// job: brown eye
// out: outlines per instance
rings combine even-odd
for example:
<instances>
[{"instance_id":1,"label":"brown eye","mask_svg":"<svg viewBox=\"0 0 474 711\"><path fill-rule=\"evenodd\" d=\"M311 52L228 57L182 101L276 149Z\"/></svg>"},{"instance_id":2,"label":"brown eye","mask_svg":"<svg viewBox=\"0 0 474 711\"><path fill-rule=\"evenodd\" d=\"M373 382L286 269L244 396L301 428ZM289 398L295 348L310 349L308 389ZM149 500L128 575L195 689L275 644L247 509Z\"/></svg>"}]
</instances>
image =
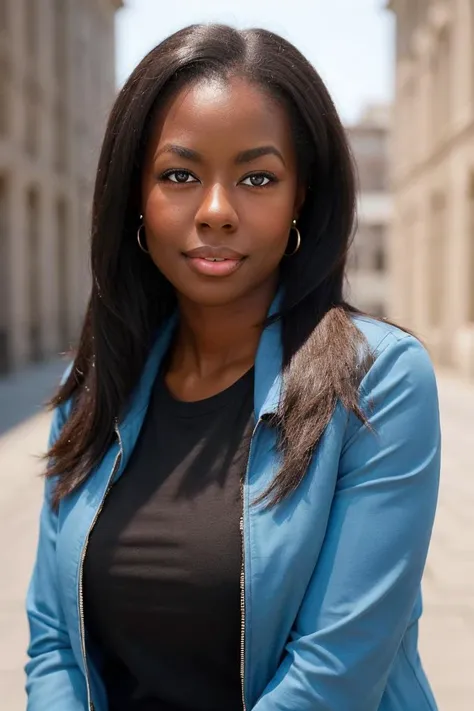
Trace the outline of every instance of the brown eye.
<instances>
[{"instance_id":1,"label":"brown eye","mask_svg":"<svg viewBox=\"0 0 474 711\"><path fill-rule=\"evenodd\" d=\"M196 178L188 171L184 170L171 170L164 173L161 177L161 179L167 181L177 184L188 184L193 182L197 182Z\"/></svg>"},{"instance_id":2,"label":"brown eye","mask_svg":"<svg viewBox=\"0 0 474 711\"><path fill-rule=\"evenodd\" d=\"M190 176L190 174L183 171L178 171L174 174L176 177L176 182L182 182L180 183L187 182L187 181Z\"/></svg>"},{"instance_id":3,"label":"brown eye","mask_svg":"<svg viewBox=\"0 0 474 711\"><path fill-rule=\"evenodd\" d=\"M274 177L265 173L256 173L246 177L242 182L242 184L254 187L265 187L271 183L276 181Z\"/></svg>"}]
</instances>

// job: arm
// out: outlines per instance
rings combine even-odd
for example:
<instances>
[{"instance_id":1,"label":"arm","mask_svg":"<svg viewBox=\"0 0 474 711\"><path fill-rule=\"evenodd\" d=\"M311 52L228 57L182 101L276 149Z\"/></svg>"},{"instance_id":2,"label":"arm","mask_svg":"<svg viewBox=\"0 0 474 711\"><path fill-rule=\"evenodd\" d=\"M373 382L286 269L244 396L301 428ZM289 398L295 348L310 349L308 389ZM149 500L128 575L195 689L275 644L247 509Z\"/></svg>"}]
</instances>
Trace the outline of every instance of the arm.
<instances>
[{"instance_id":1,"label":"arm","mask_svg":"<svg viewBox=\"0 0 474 711\"><path fill-rule=\"evenodd\" d=\"M385 688L390 669L410 620L418 593L428 549L437 501L440 460L440 437L437 390L432 367L424 348L413 338L408 336L398 341L386 338L386 346L361 384L362 404L374 429L373 433L351 416L341 457L338 482L323 548L292 633L281 666L252 711L287 711L291 708L300 711L377 711Z\"/></svg>"},{"instance_id":2,"label":"arm","mask_svg":"<svg viewBox=\"0 0 474 711\"><path fill-rule=\"evenodd\" d=\"M30 658L25 668L27 677L26 688L28 699L27 711L85 711L84 703L79 700L77 691L84 689L84 679L73 655L61 605L57 595L58 585L56 565L56 551L57 515L50 507L51 480L46 480L45 495L40 518L40 526L37 556L27 596L27 613L30 631L30 639L28 654ZM49 448L57 438L63 423L63 417L60 410L56 410L53 417L49 443Z\"/></svg>"}]
</instances>

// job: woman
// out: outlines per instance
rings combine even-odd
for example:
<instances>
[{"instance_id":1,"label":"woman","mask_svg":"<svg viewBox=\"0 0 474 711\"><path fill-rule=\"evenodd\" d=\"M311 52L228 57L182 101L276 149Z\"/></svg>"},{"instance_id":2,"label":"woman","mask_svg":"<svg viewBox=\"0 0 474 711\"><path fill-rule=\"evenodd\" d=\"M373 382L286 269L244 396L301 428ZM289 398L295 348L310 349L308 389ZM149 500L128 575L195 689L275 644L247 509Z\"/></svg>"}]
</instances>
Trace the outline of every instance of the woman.
<instances>
[{"instance_id":1,"label":"woman","mask_svg":"<svg viewBox=\"0 0 474 711\"><path fill-rule=\"evenodd\" d=\"M321 78L292 45L268 31L194 25L168 38L141 62L118 96L108 124L97 173L92 222L92 291L77 355L56 396L38 553L27 602L31 633L27 673L28 711L238 711L420 711L437 708L417 655L417 622L421 612L420 586L437 500L440 441L436 383L427 353L412 335L357 312L343 300L345 263L354 223L354 174L344 132Z\"/></svg>"}]
</instances>

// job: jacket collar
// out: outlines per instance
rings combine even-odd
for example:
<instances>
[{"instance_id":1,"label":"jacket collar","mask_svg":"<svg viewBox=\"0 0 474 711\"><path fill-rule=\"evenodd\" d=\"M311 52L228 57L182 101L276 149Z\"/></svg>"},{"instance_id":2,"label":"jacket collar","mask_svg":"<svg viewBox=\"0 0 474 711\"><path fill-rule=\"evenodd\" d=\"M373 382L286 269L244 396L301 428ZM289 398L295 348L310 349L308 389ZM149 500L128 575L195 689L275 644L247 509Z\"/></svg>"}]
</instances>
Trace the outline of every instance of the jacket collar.
<instances>
[{"instance_id":1,"label":"jacket collar","mask_svg":"<svg viewBox=\"0 0 474 711\"><path fill-rule=\"evenodd\" d=\"M283 356L281 338L281 322L277 320L263 330L257 352L255 366L254 409L256 421L277 411L282 391L282 362ZM274 316L278 313L282 296L280 291L276 296L270 308L268 316Z\"/></svg>"}]
</instances>

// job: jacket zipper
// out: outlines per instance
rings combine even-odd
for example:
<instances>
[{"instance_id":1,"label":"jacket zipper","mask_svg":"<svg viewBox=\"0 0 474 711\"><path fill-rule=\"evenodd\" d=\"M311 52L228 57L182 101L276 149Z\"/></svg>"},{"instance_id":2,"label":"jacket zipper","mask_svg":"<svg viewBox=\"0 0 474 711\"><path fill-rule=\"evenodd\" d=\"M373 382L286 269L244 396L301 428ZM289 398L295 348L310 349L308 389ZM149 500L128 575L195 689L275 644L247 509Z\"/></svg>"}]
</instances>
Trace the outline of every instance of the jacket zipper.
<instances>
[{"instance_id":1,"label":"jacket zipper","mask_svg":"<svg viewBox=\"0 0 474 711\"><path fill-rule=\"evenodd\" d=\"M105 492L87 533L80 560L79 575L79 604L80 626L80 636L86 684L88 707L89 711L94 711L95 708L91 696L91 689L87 659L85 637L84 605L83 592L83 571L85 558L87 551L90 536L101 512L108 494L112 486L112 482L121 460L123 453L123 445L118 425L118 420L114 419L114 428L119 444L119 451L115 458L114 463L107 482L107 486Z\"/></svg>"},{"instance_id":2,"label":"jacket zipper","mask_svg":"<svg viewBox=\"0 0 474 711\"><path fill-rule=\"evenodd\" d=\"M241 493L242 513L240 521L241 547L241 563L240 586L241 627L240 671L242 703L242 707L243 711L247 711L245 688L246 643L246 613L245 590L246 581L245 576L245 544L244 517L245 501L244 497L245 483L248 479L254 438L261 420L259 418L253 430L250 442L249 453L246 471L241 483Z\"/></svg>"},{"instance_id":3,"label":"jacket zipper","mask_svg":"<svg viewBox=\"0 0 474 711\"><path fill-rule=\"evenodd\" d=\"M245 688L245 615L246 611L245 598L245 556L244 533L244 527L243 512L240 521L241 544L242 552L241 558L240 591L241 625L241 638L240 661L240 676L241 684L242 706L243 711L246 711ZM244 501L243 492L243 484L242 487L242 502Z\"/></svg>"},{"instance_id":4,"label":"jacket zipper","mask_svg":"<svg viewBox=\"0 0 474 711\"><path fill-rule=\"evenodd\" d=\"M91 691L87 659L85 639L84 604L83 593L83 573L84 563L90 537L112 486L112 482L123 454L123 446L117 420L115 420L114 427L119 443L119 449L109 476L105 493L88 530L81 556L79 572L79 602L80 624L80 636L87 692L88 706L89 711L94 711L94 705L91 698ZM247 480L251 461L253 441L260 422L260 419L255 426L251 437L248 461L245 475L241 485L242 513L240 521L241 545L242 552L241 559L240 592L241 620L241 640L240 669L242 704L243 711L247 711L245 692L246 635L245 570L245 545L244 522L244 509L245 505L244 494L245 481Z\"/></svg>"}]
</instances>

